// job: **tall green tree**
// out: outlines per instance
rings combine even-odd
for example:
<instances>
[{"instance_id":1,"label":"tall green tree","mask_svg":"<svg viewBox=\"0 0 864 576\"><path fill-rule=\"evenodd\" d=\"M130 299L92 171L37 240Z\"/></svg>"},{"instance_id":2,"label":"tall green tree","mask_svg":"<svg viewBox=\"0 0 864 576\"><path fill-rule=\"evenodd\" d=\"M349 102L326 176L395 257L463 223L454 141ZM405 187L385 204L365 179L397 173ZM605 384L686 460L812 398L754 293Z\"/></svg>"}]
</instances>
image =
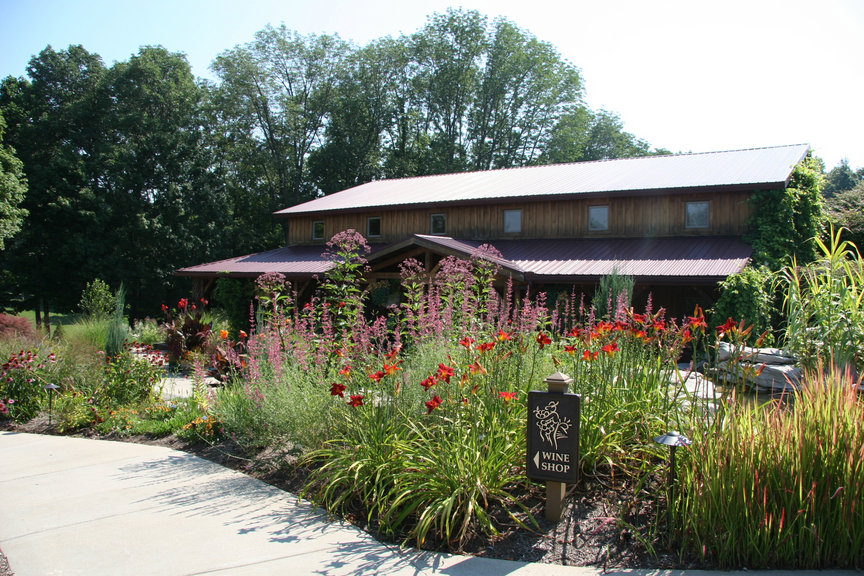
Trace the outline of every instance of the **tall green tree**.
<instances>
[{"instance_id":1,"label":"tall green tree","mask_svg":"<svg viewBox=\"0 0 864 576\"><path fill-rule=\"evenodd\" d=\"M4 145L3 140L6 124L2 113L0 113L0 252L5 248L5 240L11 237L20 230L27 211L20 206L24 199L28 187L23 172L23 165L17 157L14 149Z\"/></svg>"},{"instance_id":2,"label":"tall green tree","mask_svg":"<svg viewBox=\"0 0 864 576\"><path fill-rule=\"evenodd\" d=\"M839 193L853 189L862 181L862 177L852 169L849 165L848 159L843 158L840 163L826 174L822 192L824 197L829 198Z\"/></svg>"},{"instance_id":3,"label":"tall green tree","mask_svg":"<svg viewBox=\"0 0 864 576\"><path fill-rule=\"evenodd\" d=\"M323 144L310 154L309 167L311 180L325 195L370 181L383 175L383 137L394 121L395 116L396 80L398 76L398 64L394 57L398 52L394 47L394 41L387 39L372 43L347 55L336 87Z\"/></svg>"},{"instance_id":4,"label":"tall green tree","mask_svg":"<svg viewBox=\"0 0 864 576\"><path fill-rule=\"evenodd\" d=\"M446 13L431 16L426 26L411 38L413 55L420 71L414 78L416 89L420 92L425 124L430 138L431 155L428 162L429 173L457 172L465 170L468 165L468 118L480 81L480 65L486 48L486 18L475 11L448 9Z\"/></svg>"},{"instance_id":5,"label":"tall green tree","mask_svg":"<svg viewBox=\"0 0 864 576\"><path fill-rule=\"evenodd\" d=\"M309 179L307 162L311 153L321 145L327 123L334 101L342 64L348 48L337 36L302 36L283 26L278 28L268 27L256 34L255 41L225 52L216 59L212 67L221 80L216 97L223 109L224 119L231 127L238 142L237 150L242 152L241 161L254 163L260 171L262 191L274 200L274 209L293 205L314 197L316 192Z\"/></svg>"},{"instance_id":6,"label":"tall green tree","mask_svg":"<svg viewBox=\"0 0 864 576\"><path fill-rule=\"evenodd\" d=\"M547 147L554 128L565 113L583 109L581 79L577 69L563 60L552 45L538 40L509 21L499 18L495 22L486 47L485 62L475 97L469 131L472 150L472 169L481 170L527 165L535 162Z\"/></svg>"},{"instance_id":7,"label":"tall green tree","mask_svg":"<svg viewBox=\"0 0 864 576\"><path fill-rule=\"evenodd\" d=\"M37 309L37 320L54 306L65 309L73 307L89 273L97 265L91 252L100 241L94 224L102 207L92 188L94 159L101 153L99 137L104 107L99 101L98 89L105 72L101 59L80 46L71 46L66 50L56 51L49 46L29 62L26 79L7 78L0 93L0 105L8 123L7 137L22 161L29 186L28 193L22 205L29 213L20 232L9 247L4 262L27 301Z\"/></svg>"},{"instance_id":8,"label":"tall green tree","mask_svg":"<svg viewBox=\"0 0 864 576\"><path fill-rule=\"evenodd\" d=\"M162 47L144 47L126 62L117 62L107 73L102 88L109 105L104 123L103 137L107 143L99 160L99 178L94 185L107 205L99 217L103 234L112 241L105 243L99 260L107 270L103 276L112 284L124 283L128 288L127 300L139 311L155 310L166 299L174 282L173 271L183 266L227 256L230 252L230 212L226 210L225 188L211 170L213 159L205 143L202 89L197 84L184 55L170 52Z\"/></svg>"},{"instance_id":9,"label":"tall green tree","mask_svg":"<svg viewBox=\"0 0 864 576\"><path fill-rule=\"evenodd\" d=\"M49 47L31 60L27 78L5 80L0 103L11 120L9 132L20 152L30 189L23 206L30 212L4 261L18 288L38 310L72 309L86 283L99 276L114 285L130 286L129 300L133 313L153 313L174 284L173 271L178 267L229 255L230 247L219 232L232 224L222 209L224 187L214 178L213 161L204 140L201 92L183 55L173 54L160 47L145 47L128 60L105 69L100 58L77 45L58 52Z\"/></svg>"}]
</instances>

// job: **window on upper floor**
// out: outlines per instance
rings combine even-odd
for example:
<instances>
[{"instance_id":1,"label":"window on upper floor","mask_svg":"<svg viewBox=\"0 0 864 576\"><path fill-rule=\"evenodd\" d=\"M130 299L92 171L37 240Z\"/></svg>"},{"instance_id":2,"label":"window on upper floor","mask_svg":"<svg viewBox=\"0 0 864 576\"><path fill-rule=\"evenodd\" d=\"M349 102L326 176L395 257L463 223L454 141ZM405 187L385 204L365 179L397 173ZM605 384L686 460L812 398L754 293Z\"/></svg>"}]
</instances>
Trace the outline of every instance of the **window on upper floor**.
<instances>
[{"instance_id":1,"label":"window on upper floor","mask_svg":"<svg viewBox=\"0 0 864 576\"><path fill-rule=\"evenodd\" d=\"M685 209L685 228L692 229L709 228L710 224L710 201L700 201L698 202L687 202Z\"/></svg>"},{"instance_id":2,"label":"window on upper floor","mask_svg":"<svg viewBox=\"0 0 864 576\"><path fill-rule=\"evenodd\" d=\"M596 232L599 231L609 231L609 205L598 205L596 206L589 206L588 211L588 230Z\"/></svg>"},{"instance_id":3,"label":"window on upper floor","mask_svg":"<svg viewBox=\"0 0 864 576\"><path fill-rule=\"evenodd\" d=\"M503 210L503 232L506 234L516 234L522 232L522 210Z\"/></svg>"},{"instance_id":4,"label":"window on upper floor","mask_svg":"<svg viewBox=\"0 0 864 576\"><path fill-rule=\"evenodd\" d=\"M432 214L430 220L430 234L437 235L446 235L446 214Z\"/></svg>"},{"instance_id":5,"label":"window on upper floor","mask_svg":"<svg viewBox=\"0 0 864 576\"><path fill-rule=\"evenodd\" d=\"M381 217L371 217L367 219L367 225L366 236L372 238L381 236Z\"/></svg>"},{"instance_id":6,"label":"window on upper floor","mask_svg":"<svg viewBox=\"0 0 864 576\"><path fill-rule=\"evenodd\" d=\"M324 240L324 221L314 221L312 225L312 240Z\"/></svg>"}]
</instances>

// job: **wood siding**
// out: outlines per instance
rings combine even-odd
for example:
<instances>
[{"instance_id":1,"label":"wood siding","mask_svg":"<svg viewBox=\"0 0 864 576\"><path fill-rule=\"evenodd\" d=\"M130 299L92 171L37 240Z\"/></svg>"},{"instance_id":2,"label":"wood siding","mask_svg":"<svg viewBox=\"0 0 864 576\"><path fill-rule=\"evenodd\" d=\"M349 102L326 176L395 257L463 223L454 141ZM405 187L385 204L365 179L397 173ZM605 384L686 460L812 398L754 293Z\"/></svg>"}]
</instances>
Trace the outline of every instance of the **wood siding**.
<instances>
[{"instance_id":1,"label":"wood siding","mask_svg":"<svg viewBox=\"0 0 864 576\"><path fill-rule=\"evenodd\" d=\"M723 192L717 193L663 196L604 198L441 207L415 209L381 210L359 213L300 215L292 216L289 221L289 241L290 245L321 244L340 231L354 228L366 235L368 217L380 217L381 236L366 238L372 243L400 241L413 234L430 234L431 214L446 214L447 237L474 240L601 237L727 236L741 236L747 233L746 225L750 212L748 200L750 192ZM710 201L710 227L700 229L685 228L685 203ZM609 205L609 230L600 232L588 231L588 206ZM506 235L503 230L503 211L522 209L522 233ZM312 233L314 221L324 221L324 240L313 240Z\"/></svg>"}]
</instances>

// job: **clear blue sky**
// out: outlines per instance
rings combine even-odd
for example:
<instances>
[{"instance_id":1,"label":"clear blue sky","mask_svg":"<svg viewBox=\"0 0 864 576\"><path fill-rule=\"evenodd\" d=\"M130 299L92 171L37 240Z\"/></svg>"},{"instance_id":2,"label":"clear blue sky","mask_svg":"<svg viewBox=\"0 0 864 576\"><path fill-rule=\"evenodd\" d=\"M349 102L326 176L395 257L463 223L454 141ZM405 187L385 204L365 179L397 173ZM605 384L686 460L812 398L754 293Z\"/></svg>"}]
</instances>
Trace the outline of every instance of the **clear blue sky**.
<instances>
[{"instance_id":1,"label":"clear blue sky","mask_svg":"<svg viewBox=\"0 0 864 576\"><path fill-rule=\"evenodd\" d=\"M854 169L864 167L864 1L860 0L602 0L466 0L459 2L440 0L321 0L316 2L297 0L146 0L0 0L0 77L25 75L28 60L49 44L58 50L75 43L101 55L107 64L126 59L143 45L160 45L186 54L196 76L211 76L208 68L217 53L252 40L254 33L268 24L283 24L302 33L335 33L360 45L374 38L412 33L421 27L429 14L460 6L494 17L500 15L556 46L563 56L582 70L589 106L618 112L629 131L660 148L699 152L808 142L830 168L846 157Z\"/></svg>"}]
</instances>

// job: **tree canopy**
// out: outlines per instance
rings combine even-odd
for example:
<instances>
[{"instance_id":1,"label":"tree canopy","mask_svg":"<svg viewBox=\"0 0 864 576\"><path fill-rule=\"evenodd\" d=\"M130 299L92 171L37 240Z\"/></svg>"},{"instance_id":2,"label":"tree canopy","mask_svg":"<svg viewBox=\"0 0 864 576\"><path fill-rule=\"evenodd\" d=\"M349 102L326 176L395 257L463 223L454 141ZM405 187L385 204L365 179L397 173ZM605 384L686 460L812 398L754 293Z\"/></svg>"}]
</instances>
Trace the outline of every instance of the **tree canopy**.
<instances>
[{"instance_id":1,"label":"tree canopy","mask_svg":"<svg viewBox=\"0 0 864 576\"><path fill-rule=\"evenodd\" d=\"M3 134L5 130L6 124L2 114L0 114L0 252L4 249L6 239L12 236L20 230L24 218L27 214L26 210L20 206L24 199L27 188L26 180L24 176L22 162L18 159L14 149L3 144Z\"/></svg>"},{"instance_id":2,"label":"tree canopy","mask_svg":"<svg viewBox=\"0 0 864 576\"><path fill-rule=\"evenodd\" d=\"M28 305L72 309L85 285L98 276L114 287L124 282L133 314L147 313L178 293L173 271L181 266L279 246L284 235L272 211L376 179L598 159L654 153L649 144L627 132L614 113L589 110L582 101L582 73L548 44L504 18L491 20L475 11L453 9L434 15L416 33L377 40L359 48L332 35L302 35L283 26L263 28L250 42L225 50L211 65L218 82L195 80L184 55L147 45L127 60L106 67L99 56L78 45L59 51L49 46L31 59L25 78L7 77L0 87L0 110L8 126L0 144L0 246L7 244L1 271Z\"/></svg>"}]
</instances>

